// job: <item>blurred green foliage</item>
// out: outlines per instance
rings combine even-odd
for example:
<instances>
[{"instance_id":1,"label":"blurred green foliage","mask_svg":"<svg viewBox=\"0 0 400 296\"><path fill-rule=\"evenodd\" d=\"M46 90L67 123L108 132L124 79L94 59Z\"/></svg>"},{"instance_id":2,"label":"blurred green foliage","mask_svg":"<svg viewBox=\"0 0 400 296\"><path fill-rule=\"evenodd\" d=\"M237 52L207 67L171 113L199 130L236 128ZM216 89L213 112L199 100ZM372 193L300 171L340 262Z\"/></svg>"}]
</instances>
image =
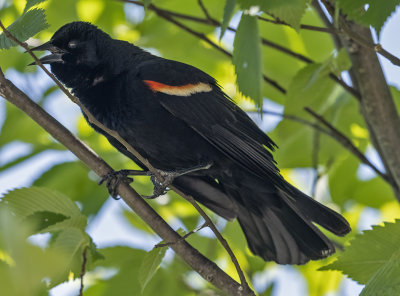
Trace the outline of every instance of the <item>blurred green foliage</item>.
<instances>
[{"instance_id":1,"label":"blurred green foliage","mask_svg":"<svg viewBox=\"0 0 400 296\"><path fill-rule=\"evenodd\" d=\"M366 179L359 178L360 161L334 139L301 122L289 119L294 115L313 124L316 120L303 110L307 106L321 115L346 136L363 154L372 144L356 100L329 77L330 73L339 75L352 67L345 51L336 51L328 33L300 29L300 24L323 26L322 22L307 0L264 1L234 0L219 1L203 0L211 17L222 23L223 28L220 32L215 26L176 17L183 24L204 35L219 46L233 53L233 60L204 41L160 17L148 6L146 10L139 5L107 0L33 1L16 0L1 2L0 19L6 26L13 25L17 36L36 45L48 40L58 28L68 22L79 20L92 22L115 38L127 40L167 58L182 61L198 67L216 78L228 94L243 108L252 110L269 100L282 105L284 109L283 119L269 134L280 147L274 155L285 177L290 178L290 172L297 168L310 168L321 175L320 182L330 190L317 191L317 197L346 216L355 232L362 212L369 207L379 210L382 218L389 220L400 216L400 208L389 185L376 175ZM160 286L164 295L216 295L220 293L193 273L179 257L173 256L163 261L165 249L149 252L124 246L115 246L98 250L85 231L87 217L91 221L97 217L107 197L106 189L97 185L98 177L76 160L54 165L32 182L35 187L13 191L3 197L0 206L0 295L45 295L49 289L60 283L79 276L84 252L88 258L85 295L160 295ZM385 262L372 267L366 263L373 241L391 237L390 247L397 236L390 236L398 227L398 222L356 238L354 242L338 261L328 266L343 271L363 284L368 283L364 295L375 291L389 278L384 275L398 273L398 251L395 247L383 249L376 245L375 255L381 252ZM45 151L65 149L14 106L7 103L5 109L6 116L0 132L0 148L12 143L23 142L30 146L29 152L1 165L0 170L6 172ZM259 274L267 273L275 267L275 263L267 263L251 254L237 222L226 223L212 213L208 212L232 247L250 282ZM318 296L338 292L343 277L339 271L319 271L321 267L333 261L329 259L296 267L307 283L308 295ZM376 1L357 0L353 1L338 1L339 5L352 19L374 27L379 31L396 6L398 1L378 5ZM149 202L167 222L183 225L187 233L202 222L198 214L187 202L170 192L166 203L157 200ZM116 169L138 167L118 152L101 136L96 134L80 116L74 123L77 135ZM186 239L211 260L218 263L231 276L238 279L235 269L225 251L215 238L202 235L200 231ZM22 82L36 69L25 67L32 59L19 48L0 51L0 65L3 70L18 71ZM207 19L197 0L152 0L144 3L173 12ZM156 235L135 213L124 211L122 216L130 226L147 235ZM37 247L26 240L32 233L51 233L51 239L45 248ZM31 23L29 30L22 25L26 20L19 18L44 10L49 27L45 29L45 22ZM147 178L136 178L133 185L140 193L147 194L153 189ZM60 95L54 86L49 86L38 101L45 109L54 94ZM265 11L261 16L271 20L273 15L292 27L259 20L255 16L256 11ZM286 94L262 80L261 73L276 81L286 90ZM260 45L260 37L298 55L291 55L270 46ZM256 287L259 295L270 295L274 288L274 282L262 288ZM343 238L332 238L340 244L346 244L354 235ZM361 263L362 269L352 270L349 262ZM239 23L237 34L227 29L230 20L235 29ZM0 46L8 48L5 37L0 35ZM393 87L392 91L396 100L400 100L399 91ZM367 13L359 13L366 3L370 5ZM307 57L312 62L305 62L298 54ZM262 119L267 122L270 118L267 112Z\"/></svg>"}]
</instances>

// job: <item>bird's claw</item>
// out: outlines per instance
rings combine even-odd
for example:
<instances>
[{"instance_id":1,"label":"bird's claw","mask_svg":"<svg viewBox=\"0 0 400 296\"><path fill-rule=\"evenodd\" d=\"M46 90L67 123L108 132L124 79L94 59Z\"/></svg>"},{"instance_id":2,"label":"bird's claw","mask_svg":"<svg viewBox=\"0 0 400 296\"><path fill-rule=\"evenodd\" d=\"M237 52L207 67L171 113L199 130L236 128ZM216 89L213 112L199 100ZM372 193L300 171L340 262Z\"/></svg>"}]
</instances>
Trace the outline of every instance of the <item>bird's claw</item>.
<instances>
[{"instance_id":1,"label":"bird's claw","mask_svg":"<svg viewBox=\"0 0 400 296\"><path fill-rule=\"evenodd\" d=\"M129 184L130 183L134 181L132 178L128 177L126 171L122 170L120 171L114 171L103 176L101 178L98 184L100 185L104 183L105 181L106 186L111 197L117 200L119 199L117 190L118 186L121 182Z\"/></svg>"},{"instance_id":2,"label":"bird's claw","mask_svg":"<svg viewBox=\"0 0 400 296\"><path fill-rule=\"evenodd\" d=\"M148 199L154 199L165 194L169 191L168 186L172 184L173 181L176 176L173 172L168 172L160 171L160 176L161 174L164 179L164 181L159 181L155 176L151 176L151 180L154 186L153 190L153 194L149 196L143 196L143 198Z\"/></svg>"},{"instance_id":3,"label":"bird's claw","mask_svg":"<svg viewBox=\"0 0 400 296\"><path fill-rule=\"evenodd\" d=\"M151 196L143 196L143 198L150 199L154 199L162 195L166 194L169 190L168 186L172 184L175 178L186 174L205 169L207 169L213 164L206 164L208 165L204 165L182 170L174 171L166 171L158 170L158 174L163 180L164 181L160 181L154 174L151 174L151 180L154 186L153 193Z\"/></svg>"}]
</instances>

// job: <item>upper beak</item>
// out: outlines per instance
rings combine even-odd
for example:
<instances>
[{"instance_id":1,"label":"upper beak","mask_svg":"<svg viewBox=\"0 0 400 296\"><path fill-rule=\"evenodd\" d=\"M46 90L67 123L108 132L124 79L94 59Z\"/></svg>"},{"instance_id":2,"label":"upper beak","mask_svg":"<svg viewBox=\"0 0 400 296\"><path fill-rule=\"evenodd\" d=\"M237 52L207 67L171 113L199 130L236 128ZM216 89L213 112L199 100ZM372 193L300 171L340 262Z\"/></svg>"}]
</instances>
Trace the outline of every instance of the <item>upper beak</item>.
<instances>
[{"instance_id":1,"label":"upper beak","mask_svg":"<svg viewBox=\"0 0 400 296\"><path fill-rule=\"evenodd\" d=\"M55 46L50 41L47 42L39 46L32 48L31 47L31 51L43 51L47 50L51 52L51 54L43 57L39 59L42 64L48 64L58 62L63 62L62 57L62 56L65 52L65 51ZM36 62L34 62L28 65L36 65Z\"/></svg>"}]
</instances>

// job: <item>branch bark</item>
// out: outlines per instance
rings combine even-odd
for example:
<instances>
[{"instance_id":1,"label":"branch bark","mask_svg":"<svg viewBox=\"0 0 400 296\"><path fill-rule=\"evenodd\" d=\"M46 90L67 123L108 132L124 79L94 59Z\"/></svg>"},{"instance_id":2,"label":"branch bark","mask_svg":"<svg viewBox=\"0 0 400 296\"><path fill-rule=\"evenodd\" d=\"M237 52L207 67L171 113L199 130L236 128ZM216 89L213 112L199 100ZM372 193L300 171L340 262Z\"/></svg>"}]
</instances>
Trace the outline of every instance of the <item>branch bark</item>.
<instances>
[{"instance_id":1,"label":"branch bark","mask_svg":"<svg viewBox=\"0 0 400 296\"><path fill-rule=\"evenodd\" d=\"M136 191L131 188L128 184L121 182L118 188L118 193L127 204L134 211L165 241L172 242L177 242L170 246L182 259L205 279L218 288L232 295L254 295L253 291L245 289L230 277L215 264L199 252L183 239L144 201ZM20 109L43 128L58 141L73 153L88 167L98 175L102 176L112 172L112 168L85 144L76 137L19 89L10 81L5 78L3 73L0 68L0 95Z\"/></svg>"},{"instance_id":2,"label":"branch bark","mask_svg":"<svg viewBox=\"0 0 400 296\"><path fill-rule=\"evenodd\" d=\"M368 44L374 44L370 29L346 19L343 15L339 14L339 25L342 31L346 33L346 39L341 35L341 40L348 53L352 63L351 76L353 83L358 89L361 95L360 102L360 109L370 133L371 139L379 153L382 160L385 165L387 175L393 179L393 189L397 199L400 201L400 136L400 119L392 96L388 85L385 78L379 61L376 52L367 47L360 44L358 40L362 40ZM334 13L334 7L329 0L323 0L322 2L332 16ZM352 36L357 36L357 40L352 39Z\"/></svg>"},{"instance_id":3,"label":"branch bark","mask_svg":"<svg viewBox=\"0 0 400 296\"><path fill-rule=\"evenodd\" d=\"M397 186L396 191L400 186L400 123L400 119L398 113L378 59L376 53L365 47L360 46L350 40L345 45L349 53L352 62L355 78L357 79L361 94L360 109L369 127L376 137L382 152L381 157L385 159ZM357 24L349 23L349 28L353 33L370 42L373 42L370 30Z\"/></svg>"}]
</instances>

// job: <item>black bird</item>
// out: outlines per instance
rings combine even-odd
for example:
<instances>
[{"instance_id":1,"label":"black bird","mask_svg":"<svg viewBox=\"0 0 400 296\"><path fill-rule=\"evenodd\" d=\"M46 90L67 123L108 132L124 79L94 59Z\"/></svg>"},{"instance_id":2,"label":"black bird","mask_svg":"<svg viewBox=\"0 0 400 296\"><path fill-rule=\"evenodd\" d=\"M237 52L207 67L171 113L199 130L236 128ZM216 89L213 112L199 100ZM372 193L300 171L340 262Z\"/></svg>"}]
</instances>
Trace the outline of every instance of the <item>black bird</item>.
<instances>
[{"instance_id":1,"label":"black bird","mask_svg":"<svg viewBox=\"0 0 400 296\"><path fill-rule=\"evenodd\" d=\"M347 221L339 214L317 202L288 183L281 176L271 153L277 145L221 90L215 79L193 66L155 56L128 42L113 39L94 25L83 22L74 22L62 26L49 41L33 50L49 50L51 54L42 58L41 62L50 64L52 72L74 93L93 116L109 129L114 130L156 168L166 172L188 172L173 179L172 184L225 219L232 220L237 218L247 239L250 250L267 261L272 260L282 264L303 264L310 260L325 258L335 251L334 245L314 224L318 224L336 235L343 236L351 230ZM113 137L92 124L93 128L107 137L113 146L144 168L142 164Z\"/></svg>"}]
</instances>

